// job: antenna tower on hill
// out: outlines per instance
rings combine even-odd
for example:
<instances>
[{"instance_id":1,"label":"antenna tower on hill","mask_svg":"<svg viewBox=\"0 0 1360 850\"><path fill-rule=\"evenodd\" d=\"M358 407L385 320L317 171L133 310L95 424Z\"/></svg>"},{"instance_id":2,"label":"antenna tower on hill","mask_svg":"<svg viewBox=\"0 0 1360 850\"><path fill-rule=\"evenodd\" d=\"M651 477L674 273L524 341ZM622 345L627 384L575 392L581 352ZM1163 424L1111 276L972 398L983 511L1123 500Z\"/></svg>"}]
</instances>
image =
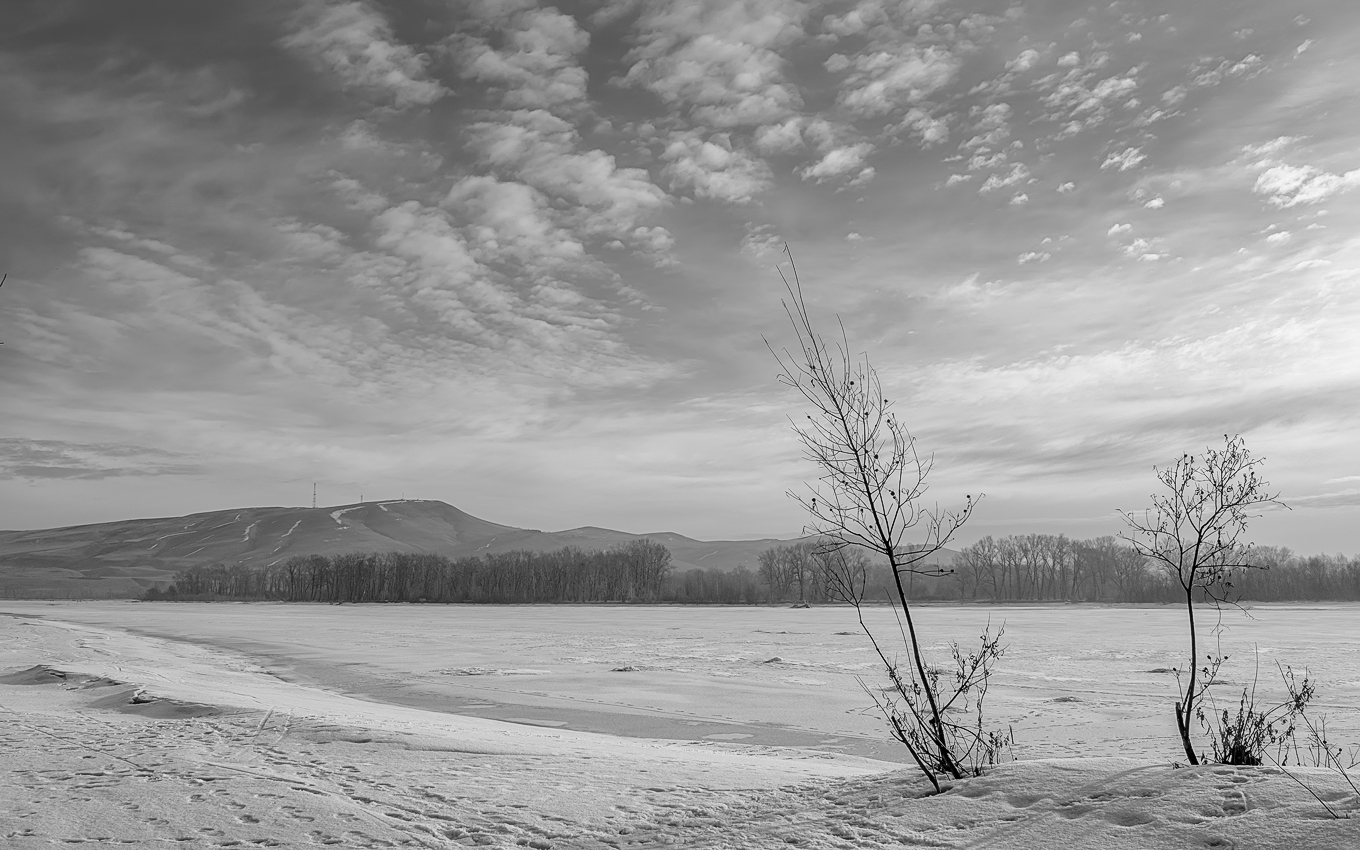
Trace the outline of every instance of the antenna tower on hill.
<instances>
[{"instance_id":1,"label":"antenna tower on hill","mask_svg":"<svg viewBox=\"0 0 1360 850\"><path fill-rule=\"evenodd\" d=\"M316 486L315 481L313 486L312 503L312 507L314 510L317 506L316 501Z\"/></svg>"}]
</instances>

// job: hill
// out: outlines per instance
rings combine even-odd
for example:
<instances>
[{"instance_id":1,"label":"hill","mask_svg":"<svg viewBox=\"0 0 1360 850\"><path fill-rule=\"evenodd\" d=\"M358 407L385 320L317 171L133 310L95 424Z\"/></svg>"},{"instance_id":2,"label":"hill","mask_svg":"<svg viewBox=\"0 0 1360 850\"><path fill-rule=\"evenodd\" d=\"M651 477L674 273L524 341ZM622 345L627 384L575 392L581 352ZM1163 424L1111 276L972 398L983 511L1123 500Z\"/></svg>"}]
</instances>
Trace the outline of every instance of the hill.
<instances>
[{"instance_id":1,"label":"hill","mask_svg":"<svg viewBox=\"0 0 1360 850\"><path fill-rule=\"evenodd\" d=\"M142 519L33 531L0 531L0 597L116 598L137 596L153 585L170 581L175 573L188 567L215 563L261 567L298 555L391 551L440 554L453 558L518 550L549 551L572 545L584 549L605 549L646 537L669 548L676 571L697 568L731 570L743 565L755 569L760 551L788 540L700 541L671 532L636 534L595 527L552 532L518 528L480 519L440 501L398 500L316 508L258 507L194 514L182 517Z\"/></svg>"}]
</instances>

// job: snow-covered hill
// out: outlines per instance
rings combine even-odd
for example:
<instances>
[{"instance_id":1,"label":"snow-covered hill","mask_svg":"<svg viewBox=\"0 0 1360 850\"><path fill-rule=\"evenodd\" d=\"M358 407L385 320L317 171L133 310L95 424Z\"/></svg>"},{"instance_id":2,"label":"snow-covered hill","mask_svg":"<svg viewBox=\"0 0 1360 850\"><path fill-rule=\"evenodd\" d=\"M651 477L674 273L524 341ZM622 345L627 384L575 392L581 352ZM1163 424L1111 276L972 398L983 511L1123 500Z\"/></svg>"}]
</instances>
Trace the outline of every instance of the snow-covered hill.
<instances>
[{"instance_id":1,"label":"snow-covered hill","mask_svg":"<svg viewBox=\"0 0 1360 850\"><path fill-rule=\"evenodd\" d=\"M0 597L47 596L81 598L131 597L191 566L217 564L260 567L297 555L398 551L439 554L454 558L517 550L548 551L570 546L586 549L605 549L644 537L665 545L671 551L674 569L734 569L743 565L755 570L760 551L786 541L771 539L736 541L700 541L671 532L635 534L590 526L551 533L484 521L441 501L396 500L314 508L260 507L201 513L182 517L143 519L52 529L0 532Z\"/></svg>"}]
</instances>

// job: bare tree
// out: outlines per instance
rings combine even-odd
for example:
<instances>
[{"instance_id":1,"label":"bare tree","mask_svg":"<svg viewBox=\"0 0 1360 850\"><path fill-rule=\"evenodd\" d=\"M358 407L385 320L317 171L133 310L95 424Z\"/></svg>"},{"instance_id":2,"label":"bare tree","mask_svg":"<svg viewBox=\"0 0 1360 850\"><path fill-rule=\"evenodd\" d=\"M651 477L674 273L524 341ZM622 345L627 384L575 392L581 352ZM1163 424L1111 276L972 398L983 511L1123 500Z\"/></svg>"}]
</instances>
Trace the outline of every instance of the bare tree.
<instances>
[{"instance_id":1,"label":"bare tree","mask_svg":"<svg viewBox=\"0 0 1360 850\"><path fill-rule=\"evenodd\" d=\"M1199 654L1195 612L1197 597L1217 608L1231 599L1234 575L1252 567L1252 544L1243 540L1248 521L1270 504L1282 505L1258 471L1264 460L1252 455L1241 436L1225 436L1223 449L1208 448L1200 458L1185 453L1169 469L1154 468L1158 480L1165 489L1151 495L1151 506L1140 513L1120 512L1131 531L1123 535L1143 557L1158 565L1183 591L1189 626L1189 673L1174 708L1177 727L1189 764L1200 764L1190 737L1190 723L1201 700L1213 684L1223 657L1210 655L1203 669L1198 667Z\"/></svg>"},{"instance_id":2,"label":"bare tree","mask_svg":"<svg viewBox=\"0 0 1360 850\"><path fill-rule=\"evenodd\" d=\"M820 468L820 478L803 493L790 493L810 514L809 530L834 551L857 547L886 558L910 663L904 673L869 633L902 707L884 709L895 734L938 791L940 774L961 779L971 766L961 759L973 751L959 740L961 726L952 722L949 713L961 703L941 699L938 670L927 665L902 577L916 574L938 576L949 571L926 564L968 519L977 502L969 495L961 509L947 512L924 503L933 457L919 453L915 438L897 418L867 355L853 355L843 325L838 343L831 345L813 328L795 266L792 281L781 272L789 297L784 306L798 338L798 353L770 348L781 367L780 382L798 391L813 409L804 420L793 423L806 457ZM840 596L858 607L863 595L862 578L857 592L853 575L831 580ZM975 671L984 671L1000 651L1000 645L984 636L983 661L975 663ZM955 660L966 660L954 647ZM908 544L909 532L919 539Z\"/></svg>"}]
</instances>

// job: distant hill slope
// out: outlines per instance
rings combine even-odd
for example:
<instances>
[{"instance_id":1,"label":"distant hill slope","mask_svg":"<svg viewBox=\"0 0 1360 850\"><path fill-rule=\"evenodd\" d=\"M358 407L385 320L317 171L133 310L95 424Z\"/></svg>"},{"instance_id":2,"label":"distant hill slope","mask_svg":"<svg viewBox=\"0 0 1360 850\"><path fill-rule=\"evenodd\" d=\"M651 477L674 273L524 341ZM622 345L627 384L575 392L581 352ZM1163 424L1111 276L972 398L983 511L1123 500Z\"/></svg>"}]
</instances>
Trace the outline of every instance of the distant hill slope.
<instances>
[{"instance_id":1,"label":"distant hill slope","mask_svg":"<svg viewBox=\"0 0 1360 850\"><path fill-rule=\"evenodd\" d=\"M440 554L453 558L518 550L549 551L572 545L584 549L604 549L646 537L668 547L675 570L697 568L731 570L743 565L755 570L760 551L788 540L699 541L671 532L632 534L592 526L550 533L487 522L440 501L399 500L317 508L259 507L195 514L183 517L144 519L30 531L0 531L0 597L133 597L157 583L170 581L176 572L192 566L213 564L265 566L299 555L397 551Z\"/></svg>"}]
</instances>

